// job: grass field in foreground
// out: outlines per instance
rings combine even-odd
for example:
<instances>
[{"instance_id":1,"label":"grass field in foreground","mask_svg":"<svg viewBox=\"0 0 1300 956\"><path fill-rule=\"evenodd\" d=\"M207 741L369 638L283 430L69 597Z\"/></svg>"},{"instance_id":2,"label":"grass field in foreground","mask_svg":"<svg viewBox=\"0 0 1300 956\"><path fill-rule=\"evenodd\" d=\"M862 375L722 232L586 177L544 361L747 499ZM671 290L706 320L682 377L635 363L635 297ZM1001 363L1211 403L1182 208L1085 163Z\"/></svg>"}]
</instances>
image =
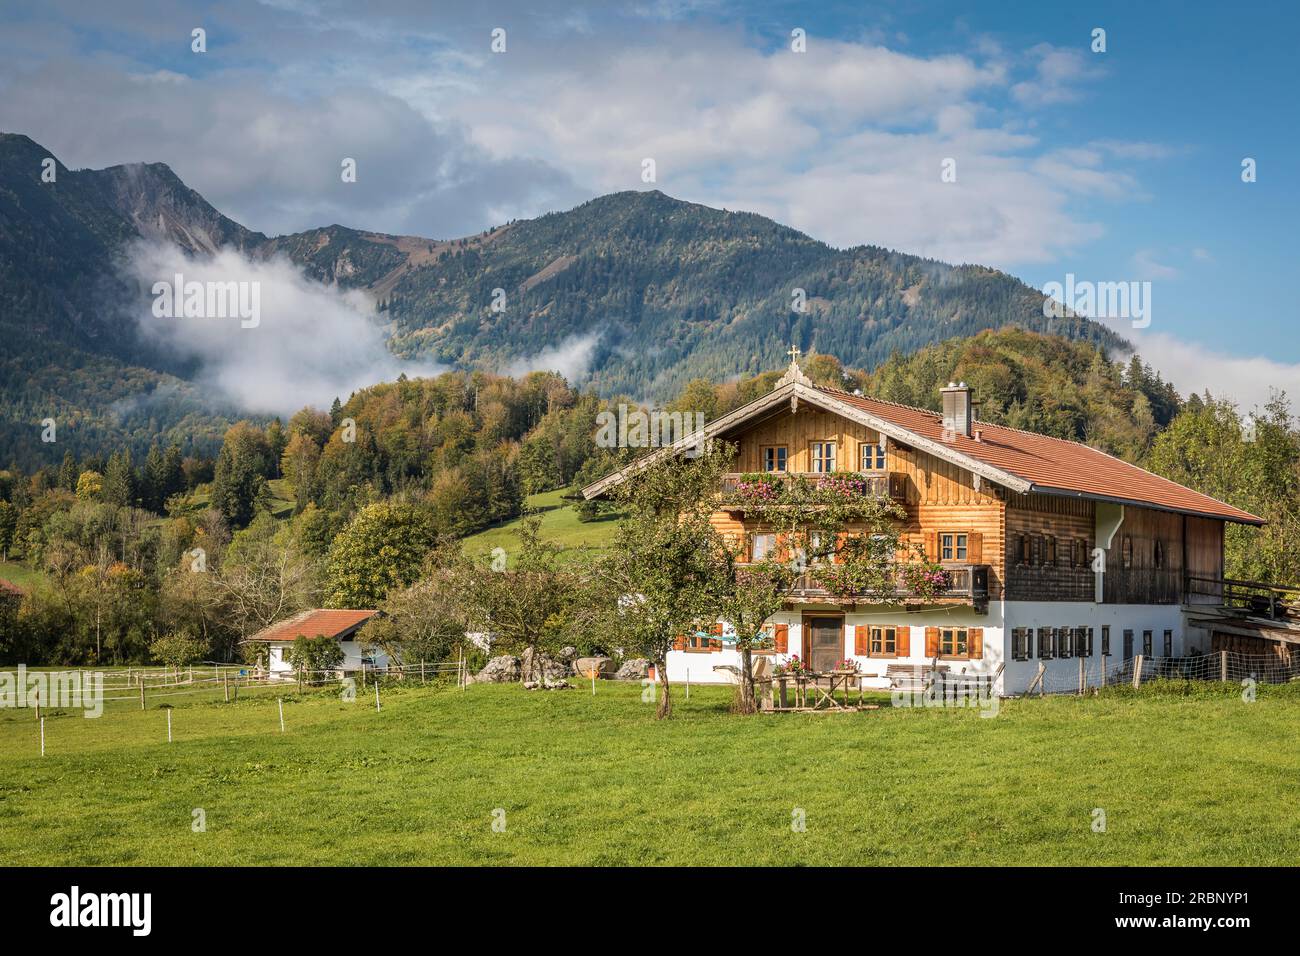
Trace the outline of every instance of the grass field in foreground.
<instances>
[{"instance_id":1,"label":"grass field in foreground","mask_svg":"<svg viewBox=\"0 0 1300 956\"><path fill-rule=\"evenodd\" d=\"M1295 689L1263 688L1258 701L1244 704L1235 688L1191 698L1153 695L1006 701L993 719L972 711L893 709L838 715L729 715L729 688L694 688L670 721L656 722L636 685L603 683L597 691L528 692L517 686L386 688L380 714L364 691L350 704L327 692L285 698L286 733L280 734L274 688L233 702L184 703L173 710L175 743L166 743L166 710L113 704L99 720L58 712L46 719L48 756L40 758L37 724L31 711L0 710L0 864L960 864L1293 864L1300 856L1300 748L1295 744L1300 705ZM206 812L207 833L191 831L193 809ZM1106 813L1106 833L1093 832L1094 807ZM806 813L806 832L791 830L796 807ZM496 808L505 810L505 832L491 828Z\"/></svg>"}]
</instances>

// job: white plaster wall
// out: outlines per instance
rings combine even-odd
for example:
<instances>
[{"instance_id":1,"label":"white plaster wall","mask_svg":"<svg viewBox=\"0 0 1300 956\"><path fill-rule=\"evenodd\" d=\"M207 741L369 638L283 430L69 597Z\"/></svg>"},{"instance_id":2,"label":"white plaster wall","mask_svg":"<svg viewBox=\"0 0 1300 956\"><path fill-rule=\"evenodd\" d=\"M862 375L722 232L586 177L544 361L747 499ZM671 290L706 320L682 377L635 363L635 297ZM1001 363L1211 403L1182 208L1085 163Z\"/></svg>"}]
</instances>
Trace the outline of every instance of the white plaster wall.
<instances>
[{"instance_id":1,"label":"white plaster wall","mask_svg":"<svg viewBox=\"0 0 1300 956\"><path fill-rule=\"evenodd\" d=\"M859 612L845 611L842 656L856 660L869 688L888 689L887 669L890 664L926 664L924 627L983 627L983 657L979 660L943 660L952 674L994 674L1003 662L1005 668L993 691L1004 696L1023 693L1038 673L1039 659L1011 660L1011 629L1024 627L1093 627L1093 656L1085 658L1085 680L1094 685L1100 676L1101 626L1111 626L1110 655L1106 660L1107 667L1119 667L1123 661L1123 630L1134 630L1134 655L1142 653L1142 630L1153 631L1153 656L1163 656L1163 630L1173 629L1173 656L1186 656L1194 649L1209 653L1209 636L1202 630L1185 628L1180 605L1111 605L1088 602L994 602L990 602L987 614L978 614L970 607L938 607L910 613L900 608L875 608ZM667 662L670 682L731 683L736 679L732 673L714 668L724 664L739 668L740 654L725 641L732 633L724 630L723 652L670 651ZM858 625L908 626L912 628L908 657L876 658L854 654L854 628ZM803 659L802 613L816 614L815 609L800 609L776 614L770 621L789 625L788 653L772 658L781 663L797 653ZM1044 661L1049 688L1078 680L1078 657Z\"/></svg>"},{"instance_id":2,"label":"white plaster wall","mask_svg":"<svg viewBox=\"0 0 1300 956\"><path fill-rule=\"evenodd\" d=\"M289 664L288 659L292 645L291 643L273 643L270 648L269 663L269 673L276 675L292 675L293 667ZM344 641L339 643L344 655L343 669L360 669L364 655L360 645L354 641ZM376 667L382 669L388 666L389 658L377 649L372 656Z\"/></svg>"},{"instance_id":3,"label":"white plaster wall","mask_svg":"<svg viewBox=\"0 0 1300 956\"><path fill-rule=\"evenodd\" d=\"M1034 658L1024 661L1011 660L1011 632L1013 628L1068 627L1093 627L1093 655L1085 659L1085 682L1091 686L1100 680L1101 627L1110 626L1110 656L1105 659L1106 666L1118 668L1124 663L1123 633L1126 628L1133 631L1134 656L1142 653L1142 630L1152 630L1152 656L1163 656L1163 630L1173 630L1173 656L1186 656L1195 647L1205 653L1209 648L1208 637L1200 630L1185 632L1180 605L1123 605L1086 602L1004 602L1005 625L1002 651L1006 660L1003 684L1003 694L1022 694L1037 674L1040 662L1037 656L1037 636L1035 632ZM1078 680L1078 657L1043 661L1049 688Z\"/></svg>"},{"instance_id":4,"label":"white plaster wall","mask_svg":"<svg viewBox=\"0 0 1300 956\"><path fill-rule=\"evenodd\" d=\"M945 661L952 673L993 674L1003 659L1004 645L1000 606L992 603L987 614L977 614L970 607L941 607L910 613L901 608L882 608L861 612L845 611L843 638L843 658L856 660L861 673L867 678L866 688L888 689L886 671L889 664L920 664L926 662L924 627L946 626L983 628L983 657L979 660ZM740 666L740 653L725 643L731 632L724 629L724 650L717 652L687 651L670 651L667 660L669 682L716 683L732 683L736 677L730 672L714 669L720 665ZM908 657L873 658L854 654L854 630L857 625L907 626L912 628ZM769 623L789 625L788 653L773 655L773 661L783 663L795 654L805 659L802 629L802 609L775 614ZM817 614L816 610L809 608L806 613Z\"/></svg>"}]
</instances>

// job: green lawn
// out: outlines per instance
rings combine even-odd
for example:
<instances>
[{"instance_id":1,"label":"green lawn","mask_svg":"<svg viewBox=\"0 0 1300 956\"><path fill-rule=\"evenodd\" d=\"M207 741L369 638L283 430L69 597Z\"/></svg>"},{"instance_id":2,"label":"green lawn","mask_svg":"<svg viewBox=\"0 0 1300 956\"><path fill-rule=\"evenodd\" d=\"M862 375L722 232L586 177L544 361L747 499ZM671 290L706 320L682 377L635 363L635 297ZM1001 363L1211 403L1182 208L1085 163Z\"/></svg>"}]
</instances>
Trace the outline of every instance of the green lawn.
<instances>
[{"instance_id":1,"label":"green lawn","mask_svg":"<svg viewBox=\"0 0 1300 956\"><path fill-rule=\"evenodd\" d=\"M594 699L586 689L541 694L510 686L386 689L381 714L364 690L352 704L328 693L285 698L286 733L280 734L273 689L234 702L188 702L173 710L175 743L167 744L165 710L113 703L100 720L55 713L46 722L48 756L39 757L38 726L31 711L0 711L0 864L660 864L1293 864L1300 853L1300 749L1294 744L1300 705L1295 689L1264 688L1258 701L1244 704L1233 689L1192 698L1153 694L1010 701L990 720L973 711L889 709L851 714L731 716L727 688L695 689L670 721L656 723L637 686L605 682ZM195 808L206 811L207 833L190 829ZM1093 832L1094 807L1106 811L1106 832ZM806 832L791 829L796 809L806 814ZM492 828L496 809L504 810L505 832Z\"/></svg>"},{"instance_id":2,"label":"green lawn","mask_svg":"<svg viewBox=\"0 0 1300 956\"><path fill-rule=\"evenodd\" d=\"M558 490L529 496L526 506L542 514L541 534L545 539L567 548L589 549L588 554L608 547L612 542L617 521L612 517L603 516L599 521L580 522L572 503L563 498L564 490ZM512 555L517 549L519 543L513 531L520 522L515 520L492 527L464 539L465 553L477 555L487 553L500 546Z\"/></svg>"}]
</instances>

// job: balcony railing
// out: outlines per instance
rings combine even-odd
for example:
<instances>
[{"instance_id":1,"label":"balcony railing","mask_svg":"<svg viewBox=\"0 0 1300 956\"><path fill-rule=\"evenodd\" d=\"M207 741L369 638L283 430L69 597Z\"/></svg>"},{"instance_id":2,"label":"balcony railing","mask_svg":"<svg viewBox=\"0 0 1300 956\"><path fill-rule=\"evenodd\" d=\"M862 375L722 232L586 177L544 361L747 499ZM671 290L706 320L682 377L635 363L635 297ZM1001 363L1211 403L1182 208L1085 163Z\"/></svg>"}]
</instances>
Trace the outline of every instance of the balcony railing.
<instances>
[{"instance_id":1,"label":"balcony railing","mask_svg":"<svg viewBox=\"0 0 1300 956\"><path fill-rule=\"evenodd\" d=\"M980 609L987 606L989 595L989 566L982 564L945 564L944 568L949 580L949 587L935 595L934 600L946 603L956 601L967 602ZM919 599L919 595L906 587L900 575L894 591L886 595L876 595L834 594L820 584L812 571L805 571L797 576L788 592L789 596L796 601L808 601L854 603L875 603L881 600L895 600L902 603Z\"/></svg>"},{"instance_id":2,"label":"balcony railing","mask_svg":"<svg viewBox=\"0 0 1300 956\"><path fill-rule=\"evenodd\" d=\"M848 478L863 484L862 497L881 499L904 500L906 496L906 474L899 472L879 473L853 472L814 473L779 472L764 474L763 479L777 485L787 480L801 478L813 483L819 479ZM739 473L723 475L720 489L723 507L729 510L757 510L790 507L780 503L762 503L743 493L742 487L748 478L753 483L753 476Z\"/></svg>"}]
</instances>

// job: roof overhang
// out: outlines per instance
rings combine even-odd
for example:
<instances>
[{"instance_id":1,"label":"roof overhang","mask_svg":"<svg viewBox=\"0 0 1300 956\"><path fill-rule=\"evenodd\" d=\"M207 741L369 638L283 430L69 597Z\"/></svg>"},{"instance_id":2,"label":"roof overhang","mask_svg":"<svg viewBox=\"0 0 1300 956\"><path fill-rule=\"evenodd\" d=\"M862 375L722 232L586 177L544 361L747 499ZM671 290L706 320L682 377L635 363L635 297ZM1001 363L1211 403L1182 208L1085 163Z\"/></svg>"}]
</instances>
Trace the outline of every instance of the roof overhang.
<instances>
[{"instance_id":1,"label":"roof overhang","mask_svg":"<svg viewBox=\"0 0 1300 956\"><path fill-rule=\"evenodd\" d=\"M713 421L702 430L660 448L582 489L583 498L591 500L666 457L673 457L712 439L724 437L726 433L757 418L765 412L777 410L787 401L795 411L800 402L831 412L870 428L896 441L924 451L1014 491L1027 493L1034 488L1031 482L960 452L942 442L931 439L844 402L811 386L793 380Z\"/></svg>"},{"instance_id":2,"label":"roof overhang","mask_svg":"<svg viewBox=\"0 0 1300 956\"><path fill-rule=\"evenodd\" d=\"M1033 484L1030 489L1032 493L1061 497L1078 498L1124 505L1129 505L1146 509L1222 521L1229 521L1240 524L1262 526L1267 524L1266 520L1242 511L1243 517L1237 517L1163 505L1141 499L1121 497L1041 485Z\"/></svg>"}]
</instances>

